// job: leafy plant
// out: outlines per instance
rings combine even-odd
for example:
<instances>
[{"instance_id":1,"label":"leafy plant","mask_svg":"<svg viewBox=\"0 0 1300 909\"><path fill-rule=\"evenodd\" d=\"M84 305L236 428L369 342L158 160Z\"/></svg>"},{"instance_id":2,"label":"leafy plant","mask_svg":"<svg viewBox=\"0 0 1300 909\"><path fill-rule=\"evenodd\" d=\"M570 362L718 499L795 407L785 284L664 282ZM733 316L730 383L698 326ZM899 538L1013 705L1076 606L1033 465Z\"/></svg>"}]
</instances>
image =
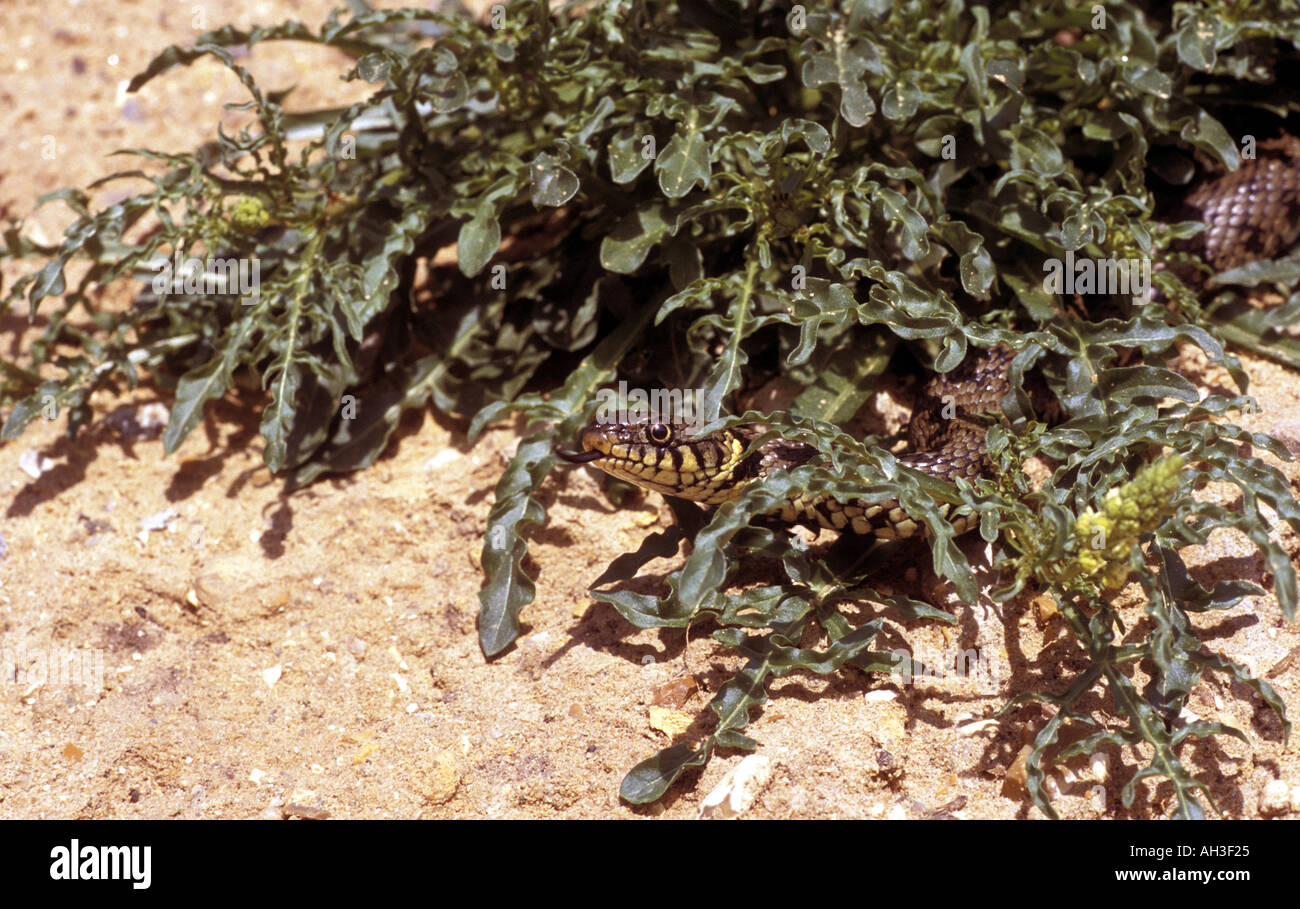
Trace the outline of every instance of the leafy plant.
<instances>
[{"instance_id":1,"label":"leafy plant","mask_svg":"<svg viewBox=\"0 0 1300 909\"><path fill-rule=\"evenodd\" d=\"M892 656L871 649L883 618L855 625L845 604L871 601L900 621L954 621L932 605L872 591L862 565L750 520L797 491L896 499L930 530L934 568L969 602L978 589L940 505L978 516L981 535L1008 543L1002 563L1015 579L997 599L1036 583L1056 601L1089 665L1063 692L1031 695L1057 705L1028 758L1031 797L1046 814L1045 766L1104 743L1151 745L1155 757L1123 790L1127 806L1140 779L1160 774L1174 786L1177 815L1200 815L1199 788L1176 754L1186 739L1240 732L1177 717L1206 671L1223 672L1253 687L1290 727L1275 691L1197 640L1188 613L1229 607L1260 588L1241 580L1204 589L1189 578L1176 551L1222 525L1242 530L1264 555L1284 614L1295 617L1297 578L1260 505L1300 531L1300 510L1280 473L1241 451L1244 442L1286 458L1277 442L1213 420L1254 404L1224 339L1300 364L1295 341L1276 335L1300 302L1261 312L1220 287L1198 297L1170 270L1154 279L1173 302L1121 301L1111 317L1069 317L1041 278L1047 257L1158 258L1196 225L1159 223L1149 173L1185 184L1195 171L1191 152L1229 168L1240 162L1236 134L1274 124L1298 105L1274 77L1299 63L1300 27L1280 3L1183 3L1146 10L1019 0L984 7L955 0L861 0L838 7L753 0L616 0L549 11L545 2L514 2L492 10L490 23L415 9L332 17L318 32L295 22L247 31L226 27L159 54L130 88L205 56L221 61L246 85L256 125L185 155L132 150L148 190L94 213L82 191L50 193L78 216L58 246L35 245L11 224L0 256L45 258L5 299L59 300L26 363L3 362L7 439L42 412L67 411L70 433L89 420L89 393L148 375L176 391L165 447L172 452L243 371L261 380L266 463L296 485L373 462L406 409L423 405L472 417L470 436L514 410L533 424L497 486L484 547L479 639L489 657L510 647L535 587L523 568L528 529L547 520L539 491L557 461L552 450L591 418L598 389L620 377L648 387L698 386L712 427L758 419L821 448L826 457L754 487L710 517L676 502L682 521L613 563L592 592L639 628L711 624L713 638L748 660L711 702L719 722L703 742L665 749L630 771L621 792L633 804L658 799L685 768L705 763L715 748L756 748L743 731L770 678L794 671L891 670ZM998 476L957 487L902 468L887 452L841 433L904 341L914 356L946 372L977 346L1017 349L1012 380L1038 369L1069 418L1053 429L1036 420L1024 394L989 435ZM342 110L289 113L284 95L262 91L229 49L285 39L335 46L357 58L349 77L377 86L367 101ZM199 255L257 261L262 279L254 297L154 283L165 260ZM789 414L722 415L741 384L778 373L806 386ZM1241 394L1207 396L1161 364L1180 344L1198 347L1232 374ZM1127 574L1146 591L1148 624L1120 633L1104 593ZM674 554L689 535L695 545L656 597L619 587L653 557ZM1056 746L1066 725L1092 726L1085 700L1101 684L1126 726ZM1300 265L1288 258L1219 275L1218 284L1294 284ZM126 313L98 309L92 287L122 277L150 284ZM779 564L783 582L736 591L732 582L742 559ZM1240 511L1195 501L1188 493L1211 480L1241 488ZM416 288L415 258L454 243L457 265L432 268L427 288ZM1167 446L1195 470L1139 472L1153 446ZM1054 459L1049 481L1032 488L1019 466L1031 454ZM1160 504L1163 524L1123 523L1125 506ZM76 259L88 265L71 287L64 270ZM1089 544L1098 527L1113 533L1099 553Z\"/></svg>"}]
</instances>

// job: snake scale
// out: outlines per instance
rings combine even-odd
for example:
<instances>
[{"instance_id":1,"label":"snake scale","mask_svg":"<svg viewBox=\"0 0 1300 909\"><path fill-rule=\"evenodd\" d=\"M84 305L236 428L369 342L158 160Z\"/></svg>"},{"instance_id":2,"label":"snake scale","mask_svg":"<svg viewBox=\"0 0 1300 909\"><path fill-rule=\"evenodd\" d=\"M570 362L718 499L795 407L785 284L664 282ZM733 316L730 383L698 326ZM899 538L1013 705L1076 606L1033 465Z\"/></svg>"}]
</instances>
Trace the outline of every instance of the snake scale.
<instances>
[{"instance_id":1,"label":"snake scale","mask_svg":"<svg viewBox=\"0 0 1300 909\"><path fill-rule=\"evenodd\" d=\"M678 423L595 423L581 432L579 452L556 451L559 457L572 463L588 464L636 486L710 506L736 499L749 482L762 481L777 469L794 469L819 453L811 445L776 437L746 454L762 426L742 425L694 439ZM1178 215L1206 223L1206 230L1179 243L1176 248L1200 258L1216 273L1262 258L1273 258L1293 245L1300 234L1300 139L1286 136L1259 144L1261 154L1233 171L1201 184L1185 197ZM931 377L918 397L908 429L909 451L897 457L905 465L944 479L973 478L987 471L984 412L1000 412L1000 402L1011 387L1006 371L1014 352L1003 346L975 352L953 371ZM902 539L922 533L925 527L894 502L872 503L857 499L801 496L786 502L773 516L787 522L890 539ZM972 528L974 518L953 520L957 534Z\"/></svg>"}]
</instances>

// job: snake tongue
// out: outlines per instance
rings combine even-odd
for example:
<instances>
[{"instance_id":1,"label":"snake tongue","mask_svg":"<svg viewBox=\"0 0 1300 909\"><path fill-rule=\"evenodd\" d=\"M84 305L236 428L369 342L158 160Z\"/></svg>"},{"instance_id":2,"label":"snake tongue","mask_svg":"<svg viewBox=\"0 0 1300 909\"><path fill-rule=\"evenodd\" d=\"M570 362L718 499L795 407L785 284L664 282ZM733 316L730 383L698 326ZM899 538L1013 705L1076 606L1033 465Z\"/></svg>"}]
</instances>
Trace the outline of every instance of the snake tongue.
<instances>
[{"instance_id":1,"label":"snake tongue","mask_svg":"<svg viewBox=\"0 0 1300 909\"><path fill-rule=\"evenodd\" d=\"M577 464L588 463L602 457L602 452L597 450L577 452L568 452L557 448L554 453L560 458L568 462Z\"/></svg>"}]
</instances>

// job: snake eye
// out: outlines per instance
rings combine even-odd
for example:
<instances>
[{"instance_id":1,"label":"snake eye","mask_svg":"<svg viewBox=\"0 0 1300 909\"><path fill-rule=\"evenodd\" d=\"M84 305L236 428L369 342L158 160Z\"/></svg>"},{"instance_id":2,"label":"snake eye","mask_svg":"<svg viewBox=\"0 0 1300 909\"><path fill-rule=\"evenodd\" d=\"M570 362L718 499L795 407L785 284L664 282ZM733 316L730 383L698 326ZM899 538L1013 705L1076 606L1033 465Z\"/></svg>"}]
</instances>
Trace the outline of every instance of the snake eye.
<instances>
[{"instance_id":1,"label":"snake eye","mask_svg":"<svg viewBox=\"0 0 1300 909\"><path fill-rule=\"evenodd\" d=\"M648 436L651 441L657 444L666 444L672 437L672 431L670 427L662 423L655 423L650 426L648 430Z\"/></svg>"}]
</instances>

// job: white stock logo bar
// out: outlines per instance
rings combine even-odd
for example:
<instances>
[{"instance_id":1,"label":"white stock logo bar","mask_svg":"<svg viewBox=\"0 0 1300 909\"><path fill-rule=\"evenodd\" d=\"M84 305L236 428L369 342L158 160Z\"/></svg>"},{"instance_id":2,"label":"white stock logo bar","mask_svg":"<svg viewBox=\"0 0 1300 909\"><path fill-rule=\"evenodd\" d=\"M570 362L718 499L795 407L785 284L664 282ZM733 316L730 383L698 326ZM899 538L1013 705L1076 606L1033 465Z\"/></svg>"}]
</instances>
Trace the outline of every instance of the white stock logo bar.
<instances>
[{"instance_id":1,"label":"white stock logo bar","mask_svg":"<svg viewBox=\"0 0 1300 909\"><path fill-rule=\"evenodd\" d=\"M704 393L700 389L658 388L649 391L639 388L629 389L627 381L619 381L617 389L600 389L597 393L597 407L595 419L597 423L674 423L696 428L703 425L699 404Z\"/></svg>"},{"instance_id":2,"label":"white stock logo bar","mask_svg":"<svg viewBox=\"0 0 1300 909\"><path fill-rule=\"evenodd\" d=\"M153 291L160 295L164 293L193 295L202 294L238 294L248 303L257 298L260 288L260 260L253 258L209 258L206 263L195 256L182 260L178 254L172 259L154 265L157 272L151 283Z\"/></svg>"},{"instance_id":3,"label":"white stock logo bar","mask_svg":"<svg viewBox=\"0 0 1300 909\"><path fill-rule=\"evenodd\" d=\"M95 695L102 693L104 680L104 652L100 649L46 648L30 648L23 642L13 645L7 642L0 642L0 681L22 687L24 697L43 687L80 687Z\"/></svg>"},{"instance_id":4,"label":"white stock logo bar","mask_svg":"<svg viewBox=\"0 0 1300 909\"><path fill-rule=\"evenodd\" d=\"M999 691L1005 675L996 655L988 651L973 648L955 651L917 647L912 650L898 649L891 651L894 663L892 673L900 679L901 684L942 684L948 680L960 679L976 681L994 692Z\"/></svg>"},{"instance_id":5,"label":"white stock logo bar","mask_svg":"<svg viewBox=\"0 0 1300 909\"><path fill-rule=\"evenodd\" d=\"M1067 251L1065 259L1049 258L1044 261L1044 290L1051 294L1073 294L1130 296L1144 298L1151 286L1151 259L1124 259L1075 257L1073 251Z\"/></svg>"}]
</instances>

